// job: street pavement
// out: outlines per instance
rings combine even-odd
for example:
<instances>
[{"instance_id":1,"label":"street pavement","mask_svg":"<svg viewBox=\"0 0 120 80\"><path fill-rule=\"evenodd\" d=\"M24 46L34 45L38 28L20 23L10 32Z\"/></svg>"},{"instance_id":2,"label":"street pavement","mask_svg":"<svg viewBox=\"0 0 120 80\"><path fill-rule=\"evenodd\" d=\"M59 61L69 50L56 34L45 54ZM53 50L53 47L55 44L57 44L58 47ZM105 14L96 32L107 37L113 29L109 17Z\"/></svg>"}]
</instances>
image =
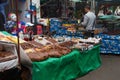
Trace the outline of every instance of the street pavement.
<instances>
[{"instance_id":1,"label":"street pavement","mask_svg":"<svg viewBox=\"0 0 120 80\"><path fill-rule=\"evenodd\" d=\"M102 63L101 67L96 70L93 71L82 77L76 80L120 80L120 55L102 55L104 54L101 55Z\"/></svg>"}]
</instances>

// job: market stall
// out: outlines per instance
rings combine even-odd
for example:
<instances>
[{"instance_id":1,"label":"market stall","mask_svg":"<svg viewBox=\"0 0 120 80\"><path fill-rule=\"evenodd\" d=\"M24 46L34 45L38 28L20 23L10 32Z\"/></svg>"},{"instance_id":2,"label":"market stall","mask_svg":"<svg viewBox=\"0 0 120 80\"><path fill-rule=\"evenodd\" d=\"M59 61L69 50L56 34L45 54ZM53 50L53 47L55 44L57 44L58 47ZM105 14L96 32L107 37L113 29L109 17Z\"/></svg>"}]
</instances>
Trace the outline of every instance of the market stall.
<instances>
[{"instance_id":1,"label":"market stall","mask_svg":"<svg viewBox=\"0 0 120 80\"><path fill-rule=\"evenodd\" d=\"M100 24L102 29L103 29L101 33L96 36L102 38L101 47L101 53L108 54L120 54L119 48L120 48L119 44L118 46L119 42L120 34L119 36L120 32L120 26L119 28L120 24L118 23L120 23L119 8L119 0L113 1L115 0L108 1L104 1L105 0L101 1L98 1L97 7L98 6L99 8L98 17L97 21L99 26Z\"/></svg>"},{"instance_id":2,"label":"market stall","mask_svg":"<svg viewBox=\"0 0 120 80\"><path fill-rule=\"evenodd\" d=\"M82 76L93 70L94 70L101 66L100 53L99 47L100 49L99 41L100 39L91 38L87 39L74 39L64 38L64 39L60 37L61 38L55 38L35 36L33 41L27 41L20 39L20 53L21 63L26 66L30 69L32 70L32 76L33 80L40 80L38 79L46 80L46 76L49 76L51 72L52 71L53 71L49 79L57 79L61 80L66 79L64 80L74 79L78 77ZM13 43L17 44L17 37L14 37L8 33L3 31L2 33L1 31L2 36L4 33L4 40L3 38L0 40L3 40L7 42L9 41Z\"/></svg>"},{"instance_id":3,"label":"market stall","mask_svg":"<svg viewBox=\"0 0 120 80\"><path fill-rule=\"evenodd\" d=\"M119 23L118 22L120 21L114 21L116 22L111 23L113 22L108 23L110 22L107 22L107 26L109 27L104 27L102 33L96 35L97 37L102 38L102 40L101 45L102 43L101 48L101 53L110 54L108 53L113 54L120 54L119 48L120 48L119 44L118 46L119 42L120 34L119 36L120 32Z\"/></svg>"},{"instance_id":4,"label":"market stall","mask_svg":"<svg viewBox=\"0 0 120 80\"><path fill-rule=\"evenodd\" d=\"M37 39L33 39L37 42L31 41L28 43L32 43L34 46L34 48L31 44L31 48L30 45L26 44L26 48L23 43L21 46L25 51L25 52L29 57L32 61L32 79L35 80L40 80L38 79L46 80L46 76L49 76L49 79L52 80L52 79L54 80L56 79L61 80L66 79L64 80L74 79L78 77L82 76L88 73L89 71L97 69L101 64L99 48L100 48L100 44L93 46L82 43L78 44L74 43L77 41L84 42L85 40L87 44L88 41L91 41L92 39L90 40L82 39L78 40L73 39L74 42L70 41L64 42L64 39L60 38L55 41L55 39L51 38L38 37ZM56 42L57 40L61 43ZM96 43L98 43L97 40ZM74 49L69 49L72 48ZM36 46L35 48L35 44ZM31 50L32 48L32 52ZM38 46L40 47L37 47Z\"/></svg>"},{"instance_id":5,"label":"market stall","mask_svg":"<svg viewBox=\"0 0 120 80\"><path fill-rule=\"evenodd\" d=\"M47 80L45 79L54 80L68 80L75 79L84 75L93 70L98 69L96 68L100 67L101 63L99 51L99 45L96 46L90 50L82 52L78 51L80 50L74 49L73 51L66 55L59 58L50 58L44 61L36 62L31 63L33 64L32 72L33 70L32 80Z\"/></svg>"},{"instance_id":6,"label":"market stall","mask_svg":"<svg viewBox=\"0 0 120 80\"><path fill-rule=\"evenodd\" d=\"M58 15L52 15L57 12L56 9L55 9L53 13L51 14L47 13L46 15L48 18L48 25L44 27L46 27L50 26L50 31L46 33L48 33L47 39L46 36L44 35L40 36L35 39L34 37L34 41L25 43L22 43L21 46L32 62L33 67L32 68L32 72L33 72L32 76L33 80L37 80L42 79L40 80L45 80L47 79L46 76L50 76L48 78L51 80L57 80L55 79L61 80L65 79L66 80L74 79L78 77L80 77L86 74L92 70L94 70L98 68L101 64L99 53L100 53L99 50L100 45L99 44L95 45L91 44L89 45L89 41L92 41L92 39L88 39L88 43L85 39L80 39L83 38L82 32L78 31L76 31L76 26L75 26L78 22L78 20L77 19L72 21L66 18L59 19L57 18L50 18L50 15L57 17L56 16ZM74 43L72 43L78 39L79 37L80 41L79 39L76 44ZM48 41L48 36L49 36L49 39L53 40L53 42L49 40ZM47 9L44 10L46 10L48 9L48 5L47 4ZM50 4L49 7L51 7ZM64 43L66 44L61 44ZM93 63L95 64L90 64ZM53 7L55 8L57 7ZM50 21L50 25L49 23ZM88 44L86 44L87 42ZM68 9L68 6L67 7ZM50 34L50 37L49 35ZM53 38L50 38L51 37Z\"/></svg>"},{"instance_id":7,"label":"market stall","mask_svg":"<svg viewBox=\"0 0 120 80\"><path fill-rule=\"evenodd\" d=\"M101 65L100 54L100 38L93 38L83 39L83 37L82 32L78 31L77 30L75 25L79 22L78 21L77 19L69 21L69 17L67 21L66 18L63 18L62 21L59 19L53 18L49 19L49 14L47 17L48 17L47 22L48 22L46 27L50 26L50 32L49 29L47 33L48 34L42 34L42 28L40 25L39 30L36 31L41 33L37 35L34 35L33 32L33 28L30 28L28 25L28 33L25 33L23 28L21 31L20 30L19 32L19 27L22 27L22 25L19 25L18 12L16 12L17 18L16 24L13 26L16 26L16 35L14 36L4 31L1 32L0 36L4 37L0 39L0 41L3 41L7 43L16 44L18 47L19 62L30 70L32 75L32 79L35 80L40 80L38 79L46 80L46 76L49 76L49 80L57 80L55 79L62 80L66 80L75 79L84 75L93 70L97 69ZM16 9L18 3L16 1ZM50 19L50 24L49 26L49 21ZM68 2L69 3L67 0L66 6ZM26 26L25 24L23 25L25 27ZM70 5L66 7L70 7ZM22 33L20 32L22 31L23 31Z\"/></svg>"},{"instance_id":8,"label":"market stall","mask_svg":"<svg viewBox=\"0 0 120 80\"><path fill-rule=\"evenodd\" d=\"M17 52L17 48L16 44L11 42L8 38L7 39L5 34L9 34L5 32L1 33L0 31L0 79L3 80L7 80L5 79L9 80L7 79L11 80L12 78L12 80L16 78L17 77L21 77L19 76L20 72L19 65L20 67L19 58ZM12 75L13 72L15 75Z\"/></svg>"}]
</instances>

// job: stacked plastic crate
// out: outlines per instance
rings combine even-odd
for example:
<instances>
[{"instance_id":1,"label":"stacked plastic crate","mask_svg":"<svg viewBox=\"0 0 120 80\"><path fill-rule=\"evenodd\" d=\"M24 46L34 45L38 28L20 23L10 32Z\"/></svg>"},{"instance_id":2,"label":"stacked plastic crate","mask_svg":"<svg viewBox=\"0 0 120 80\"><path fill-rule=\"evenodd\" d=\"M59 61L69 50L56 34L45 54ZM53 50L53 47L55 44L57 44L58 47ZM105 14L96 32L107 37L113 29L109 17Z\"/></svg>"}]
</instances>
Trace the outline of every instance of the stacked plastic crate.
<instances>
[{"instance_id":1,"label":"stacked plastic crate","mask_svg":"<svg viewBox=\"0 0 120 80\"><path fill-rule=\"evenodd\" d=\"M102 38L102 40L101 44L102 42L101 46L100 51L101 49L101 53L107 54L111 53L109 54L120 54L120 35L110 35L104 34L100 34L96 36Z\"/></svg>"},{"instance_id":2,"label":"stacked plastic crate","mask_svg":"<svg viewBox=\"0 0 120 80\"><path fill-rule=\"evenodd\" d=\"M65 35L66 31L66 29L62 27L62 22L59 20L55 18L52 18L50 21L50 30L51 32L56 31L56 35Z\"/></svg>"},{"instance_id":3,"label":"stacked plastic crate","mask_svg":"<svg viewBox=\"0 0 120 80\"><path fill-rule=\"evenodd\" d=\"M75 33L68 31L67 32L67 28L61 25L64 24L64 21L58 20L60 19L52 18L50 21L50 30L51 32L56 31L56 35L59 36L73 37L83 37L82 33L77 31L78 32L73 32ZM71 22L74 23L76 22Z\"/></svg>"}]
</instances>

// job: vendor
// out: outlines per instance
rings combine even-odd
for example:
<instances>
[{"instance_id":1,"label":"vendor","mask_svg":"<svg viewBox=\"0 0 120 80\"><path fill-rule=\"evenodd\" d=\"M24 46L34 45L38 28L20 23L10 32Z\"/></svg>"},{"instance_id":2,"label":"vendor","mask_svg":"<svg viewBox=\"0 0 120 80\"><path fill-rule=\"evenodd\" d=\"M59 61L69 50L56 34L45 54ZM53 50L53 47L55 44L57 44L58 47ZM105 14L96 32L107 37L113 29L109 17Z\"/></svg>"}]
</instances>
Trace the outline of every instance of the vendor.
<instances>
[{"instance_id":1,"label":"vendor","mask_svg":"<svg viewBox=\"0 0 120 80\"><path fill-rule=\"evenodd\" d=\"M117 7L114 14L117 16L120 16L120 6L117 6Z\"/></svg>"},{"instance_id":2,"label":"vendor","mask_svg":"<svg viewBox=\"0 0 120 80\"><path fill-rule=\"evenodd\" d=\"M92 12L90 10L90 6L86 5L88 6L84 6L86 7L84 8L86 13L84 16L83 22L81 22L81 25L85 27L86 31L84 34L85 37L93 37L94 36L94 32L93 32L95 28L96 20L96 15Z\"/></svg>"},{"instance_id":3,"label":"vendor","mask_svg":"<svg viewBox=\"0 0 120 80\"><path fill-rule=\"evenodd\" d=\"M68 18L72 19L73 17L74 19L74 8L72 7L68 7L68 15L67 13Z\"/></svg>"},{"instance_id":4,"label":"vendor","mask_svg":"<svg viewBox=\"0 0 120 80\"><path fill-rule=\"evenodd\" d=\"M16 34L17 29L16 26L16 18L17 18L16 14L12 13L11 12L8 16L9 20L6 22L5 26L5 30L10 33L12 34Z\"/></svg>"},{"instance_id":5,"label":"vendor","mask_svg":"<svg viewBox=\"0 0 120 80\"><path fill-rule=\"evenodd\" d=\"M104 12L104 5L101 5L98 13L98 16L102 16L105 15Z\"/></svg>"}]
</instances>

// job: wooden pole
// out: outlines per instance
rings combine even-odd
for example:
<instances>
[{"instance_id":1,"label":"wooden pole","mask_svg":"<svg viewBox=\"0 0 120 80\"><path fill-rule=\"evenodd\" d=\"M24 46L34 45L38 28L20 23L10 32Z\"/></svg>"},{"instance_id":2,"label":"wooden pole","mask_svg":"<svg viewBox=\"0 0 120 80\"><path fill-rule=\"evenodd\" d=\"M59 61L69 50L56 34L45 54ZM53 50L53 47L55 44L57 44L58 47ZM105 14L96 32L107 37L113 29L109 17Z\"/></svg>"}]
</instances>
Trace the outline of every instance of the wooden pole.
<instances>
[{"instance_id":1,"label":"wooden pole","mask_svg":"<svg viewBox=\"0 0 120 80\"><path fill-rule=\"evenodd\" d=\"M21 67L20 62L20 49L19 36L19 23L18 25L19 21L19 17L18 8L18 0L15 0L16 5L15 3L16 9L15 13L16 12L17 19L16 24L17 22L17 42L18 40L17 50L19 62L19 66Z\"/></svg>"}]
</instances>

